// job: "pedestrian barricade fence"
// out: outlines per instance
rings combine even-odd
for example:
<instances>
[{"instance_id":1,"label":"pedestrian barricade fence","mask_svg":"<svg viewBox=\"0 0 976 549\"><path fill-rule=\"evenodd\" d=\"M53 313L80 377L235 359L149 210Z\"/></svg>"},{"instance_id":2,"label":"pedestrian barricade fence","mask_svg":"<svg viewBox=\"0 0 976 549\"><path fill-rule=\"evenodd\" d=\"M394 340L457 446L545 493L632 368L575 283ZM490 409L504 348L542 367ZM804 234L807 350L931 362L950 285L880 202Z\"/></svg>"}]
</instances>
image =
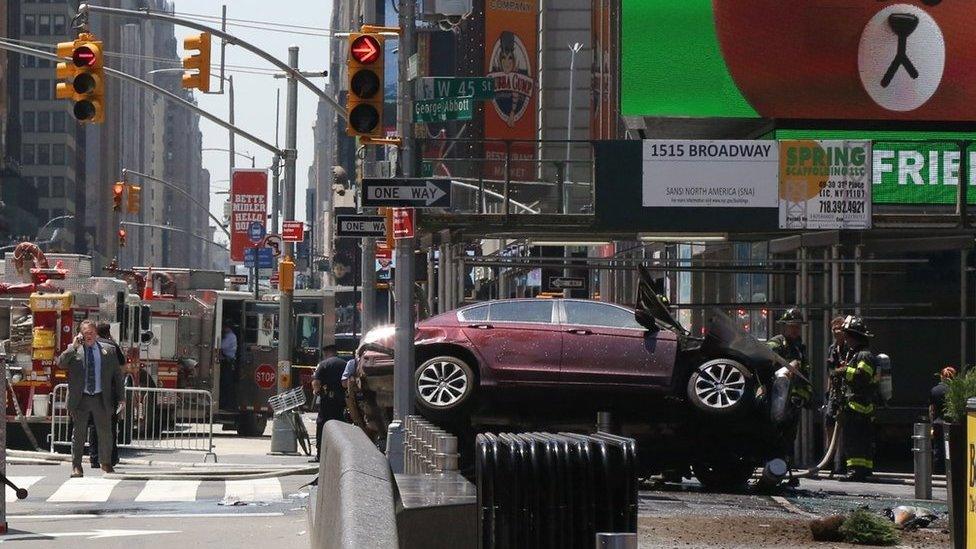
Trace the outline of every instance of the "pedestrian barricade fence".
<instances>
[{"instance_id":1,"label":"pedestrian barricade fence","mask_svg":"<svg viewBox=\"0 0 976 549\"><path fill-rule=\"evenodd\" d=\"M459 464L458 441L457 437L429 422L420 416L410 415L404 419L405 448L405 473L410 474L432 474L458 470Z\"/></svg>"},{"instance_id":2,"label":"pedestrian barricade fence","mask_svg":"<svg viewBox=\"0 0 976 549\"><path fill-rule=\"evenodd\" d=\"M483 548L533 547L556 548L592 548L597 533L637 533L637 474L636 443L633 439L602 433L592 435L540 433L498 434L484 433L477 436L475 462L479 517L479 546Z\"/></svg>"},{"instance_id":3,"label":"pedestrian barricade fence","mask_svg":"<svg viewBox=\"0 0 976 549\"><path fill-rule=\"evenodd\" d=\"M213 444L213 401L210 392L205 390L140 387L125 387L122 409L115 417L114 425L117 445L122 448L156 451L198 451L204 453L204 461L211 457L217 462ZM68 384L58 384L52 392L50 450L53 454L59 446L71 446L73 423L67 408L68 394Z\"/></svg>"}]
</instances>

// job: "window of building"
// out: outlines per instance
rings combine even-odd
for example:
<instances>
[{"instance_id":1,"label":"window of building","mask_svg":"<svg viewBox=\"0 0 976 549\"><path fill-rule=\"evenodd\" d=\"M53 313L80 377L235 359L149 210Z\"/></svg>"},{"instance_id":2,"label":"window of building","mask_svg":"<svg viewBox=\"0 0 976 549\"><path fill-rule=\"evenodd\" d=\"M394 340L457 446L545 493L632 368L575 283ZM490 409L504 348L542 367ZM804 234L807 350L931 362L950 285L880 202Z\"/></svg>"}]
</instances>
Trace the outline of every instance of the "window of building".
<instances>
[{"instance_id":1,"label":"window of building","mask_svg":"<svg viewBox=\"0 0 976 549\"><path fill-rule=\"evenodd\" d=\"M36 34L36 19L34 15L24 15L24 36L31 36Z\"/></svg>"},{"instance_id":2,"label":"window of building","mask_svg":"<svg viewBox=\"0 0 976 549\"><path fill-rule=\"evenodd\" d=\"M22 118L22 131L27 132L35 132L36 128L35 119L36 119L35 112L29 111L24 111Z\"/></svg>"},{"instance_id":3,"label":"window of building","mask_svg":"<svg viewBox=\"0 0 976 549\"><path fill-rule=\"evenodd\" d=\"M23 154L22 163L25 165L31 165L35 164L35 146L32 144L24 144L23 149Z\"/></svg>"},{"instance_id":4,"label":"window of building","mask_svg":"<svg viewBox=\"0 0 976 549\"><path fill-rule=\"evenodd\" d=\"M64 197L66 189L65 188L65 181L63 177L53 177L51 180L51 197Z\"/></svg>"},{"instance_id":5,"label":"window of building","mask_svg":"<svg viewBox=\"0 0 976 549\"><path fill-rule=\"evenodd\" d=\"M63 35L67 34L66 25L66 19L64 15L55 15L53 18L53 35Z\"/></svg>"},{"instance_id":6,"label":"window of building","mask_svg":"<svg viewBox=\"0 0 976 549\"><path fill-rule=\"evenodd\" d=\"M59 111L52 113L52 131L58 133L62 133L66 131L66 113L62 111Z\"/></svg>"},{"instance_id":7,"label":"window of building","mask_svg":"<svg viewBox=\"0 0 976 549\"><path fill-rule=\"evenodd\" d=\"M49 179L48 177L37 177L35 180L35 186L37 190L38 196L43 197L47 197L51 196L48 183Z\"/></svg>"},{"instance_id":8,"label":"window of building","mask_svg":"<svg viewBox=\"0 0 976 549\"><path fill-rule=\"evenodd\" d=\"M22 63L23 68L33 68L37 66L38 58L28 55L21 55Z\"/></svg>"},{"instance_id":9,"label":"window of building","mask_svg":"<svg viewBox=\"0 0 976 549\"><path fill-rule=\"evenodd\" d=\"M42 79L37 81L37 99L42 100L48 100L52 98L52 89L53 85L51 80L47 79Z\"/></svg>"},{"instance_id":10,"label":"window of building","mask_svg":"<svg viewBox=\"0 0 976 549\"><path fill-rule=\"evenodd\" d=\"M51 157L50 148L50 144L37 144L37 165L50 165Z\"/></svg>"},{"instance_id":11,"label":"window of building","mask_svg":"<svg viewBox=\"0 0 976 549\"><path fill-rule=\"evenodd\" d=\"M37 132L51 132L51 111L41 111L37 113Z\"/></svg>"},{"instance_id":12,"label":"window of building","mask_svg":"<svg viewBox=\"0 0 976 549\"><path fill-rule=\"evenodd\" d=\"M38 59L37 62L37 67L42 68L49 68L53 66L53 62L47 59Z\"/></svg>"},{"instance_id":13,"label":"window of building","mask_svg":"<svg viewBox=\"0 0 976 549\"><path fill-rule=\"evenodd\" d=\"M35 79L24 79L22 85L22 98L25 100L31 100L35 99Z\"/></svg>"},{"instance_id":14,"label":"window of building","mask_svg":"<svg viewBox=\"0 0 976 549\"><path fill-rule=\"evenodd\" d=\"M38 35L42 35L46 36L51 34L51 19L50 15L38 15L38 27L37 29Z\"/></svg>"},{"instance_id":15,"label":"window of building","mask_svg":"<svg viewBox=\"0 0 976 549\"><path fill-rule=\"evenodd\" d=\"M52 163L55 165L61 166L66 164L65 148L65 144L53 144L52 147Z\"/></svg>"}]
</instances>

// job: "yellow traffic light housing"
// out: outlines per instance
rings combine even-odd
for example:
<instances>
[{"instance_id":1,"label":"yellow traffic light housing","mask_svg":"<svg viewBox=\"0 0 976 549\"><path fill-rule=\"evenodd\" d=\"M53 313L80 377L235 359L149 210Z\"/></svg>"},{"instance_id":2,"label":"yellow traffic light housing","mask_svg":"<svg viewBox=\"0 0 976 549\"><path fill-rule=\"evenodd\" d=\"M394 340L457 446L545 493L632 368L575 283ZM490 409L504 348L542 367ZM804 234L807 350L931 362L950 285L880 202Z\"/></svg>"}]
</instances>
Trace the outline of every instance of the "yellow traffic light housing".
<instances>
[{"instance_id":1,"label":"yellow traffic light housing","mask_svg":"<svg viewBox=\"0 0 976 549\"><path fill-rule=\"evenodd\" d=\"M383 133L384 79L384 37L378 33L351 33L348 38L348 52L347 65L348 69L347 128L347 135L362 137L381 137Z\"/></svg>"},{"instance_id":2,"label":"yellow traffic light housing","mask_svg":"<svg viewBox=\"0 0 976 549\"><path fill-rule=\"evenodd\" d=\"M182 78L182 88L196 88L206 93L210 92L211 44L211 34L205 32L198 35L184 38L184 48L189 51L198 50L196 54L183 58L182 63L185 70L198 72L185 72Z\"/></svg>"},{"instance_id":3,"label":"yellow traffic light housing","mask_svg":"<svg viewBox=\"0 0 976 549\"><path fill-rule=\"evenodd\" d=\"M56 86L56 97L60 99L70 99L74 101L73 116L81 122L104 123L104 99L105 89L103 69L104 65L103 60L102 42L90 33L81 33L76 41L59 43L57 49L58 57L70 58L70 61L61 62L56 67L56 78L65 82L58 82Z\"/></svg>"},{"instance_id":4,"label":"yellow traffic light housing","mask_svg":"<svg viewBox=\"0 0 976 549\"><path fill-rule=\"evenodd\" d=\"M141 187L136 185L129 185L128 194L127 209L128 213L138 214L141 207Z\"/></svg>"},{"instance_id":5,"label":"yellow traffic light housing","mask_svg":"<svg viewBox=\"0 0 976 549\"><path fill-rule=\"evenodd\" d=\"M125 183L121 182L116 182L113 186L113 210L117 212L121 210L123 198L125 187Z\"/></svg>"},{"instance_id":6,"label":"yellow traffic light housing","mask_svg":"<svg viewBox=\"0 0 976 549\"><path fill-rule=\"evenodd\" d=\"M386 246L391 250L395 249L395 245L396 241L394 237L394 231L393 208L386 207L378 208L378 213L384 217L385 233L385 238Z\"/></svg>"}]
</instances>

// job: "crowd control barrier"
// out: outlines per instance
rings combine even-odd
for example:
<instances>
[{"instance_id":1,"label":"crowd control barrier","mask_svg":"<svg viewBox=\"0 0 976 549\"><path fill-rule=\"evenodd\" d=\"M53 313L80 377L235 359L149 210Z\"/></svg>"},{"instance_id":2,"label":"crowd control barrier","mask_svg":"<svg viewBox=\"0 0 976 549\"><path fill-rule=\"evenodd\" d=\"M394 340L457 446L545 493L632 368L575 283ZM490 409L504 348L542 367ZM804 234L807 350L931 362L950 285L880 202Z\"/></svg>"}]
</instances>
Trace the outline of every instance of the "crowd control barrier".
<instances>
[{"instance_id":1,"label":"crowd control barrier","mask_svg":"<svg viewBox=\"0 0 976 549\"><path fill-rule=\"evenodd\" d=\"M457 437L441 429L419 416L407 416L404 421L405 445L405 473L410 474L427 474L457 471L459 459Z\"/></svg>"},{"instance_id":2,"label":"crowd control barrier","mask_svg":"<svg viewBox=\"0 0 976 549\"><path fill-rule=\"evenodd\" d=\"M637 533L637 496L638 492L636 443L633 439L602 433L592 435L539 433L509 434L478 434L475 461L479 517L479 546L484 549L517 547L593 548L597 533Z\"/></svg>"},{"instance_id":3,"label":"crowd control barrier","mask_svg":"<svg viewBox=\"0 0 976 549\"><path fill-rule=\"evenodd\" d=\"M146 450L196 451L205 452L204 461L212 456L216 463L216 456L213 450L213 405L211 393L204 390L178 389L139 387L125 387L124 408L117 416L116 429L118 447ZM52 402L50 452L55 452L56 446L71 446L73 425L67 410L68 384L58 384L52 392Z\"/></svg>"}]
</instances>

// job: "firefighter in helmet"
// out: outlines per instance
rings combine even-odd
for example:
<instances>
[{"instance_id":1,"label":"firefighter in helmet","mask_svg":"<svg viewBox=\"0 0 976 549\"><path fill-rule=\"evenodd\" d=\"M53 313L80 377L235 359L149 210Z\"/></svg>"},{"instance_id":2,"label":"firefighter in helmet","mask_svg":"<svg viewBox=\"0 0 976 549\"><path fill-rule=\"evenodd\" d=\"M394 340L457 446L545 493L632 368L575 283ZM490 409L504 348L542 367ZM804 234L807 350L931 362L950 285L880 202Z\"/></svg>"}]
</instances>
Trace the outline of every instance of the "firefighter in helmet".
<instances>
[{"instance_id":1,"label":"firefighter in helmet","mask_svg":"<svg viewBox=\"0 0 976 549\"><path fill-rule=\"evenodd\" d=\"M790 308L776 321L782 326L781 333L768 340L767 344L771 350L789 363L809 380L809 370L807 349L801 338L802 326L805 322L802 312L797 308ZM791 375L790 392L790 400L794 411L807 406L812 398L812 388L810 384L796 376ZM781 434L782 449L788 463L796 436L799 416L797 415L786 423Z\"/></svg>"},{"instance_id":2,"label":"firefighter in helmet","mask_svg":"<svg viewBox=\"0 0 976 549\"><path fill-rule=\"evenodd\" d=\"M875 404L877 392L876 372L878 371L878 361L869 348L869 339L874 335L867 330L864 320L859 316L851 315L846 317L842 328L846 336L846 351L842 362L834 371L832 375L843 384L845 403L839 417L842 426L843 440L846 457L847 475L846 480L860 482L866 480L873 470Z\"/></svg>"}]
</instances>

